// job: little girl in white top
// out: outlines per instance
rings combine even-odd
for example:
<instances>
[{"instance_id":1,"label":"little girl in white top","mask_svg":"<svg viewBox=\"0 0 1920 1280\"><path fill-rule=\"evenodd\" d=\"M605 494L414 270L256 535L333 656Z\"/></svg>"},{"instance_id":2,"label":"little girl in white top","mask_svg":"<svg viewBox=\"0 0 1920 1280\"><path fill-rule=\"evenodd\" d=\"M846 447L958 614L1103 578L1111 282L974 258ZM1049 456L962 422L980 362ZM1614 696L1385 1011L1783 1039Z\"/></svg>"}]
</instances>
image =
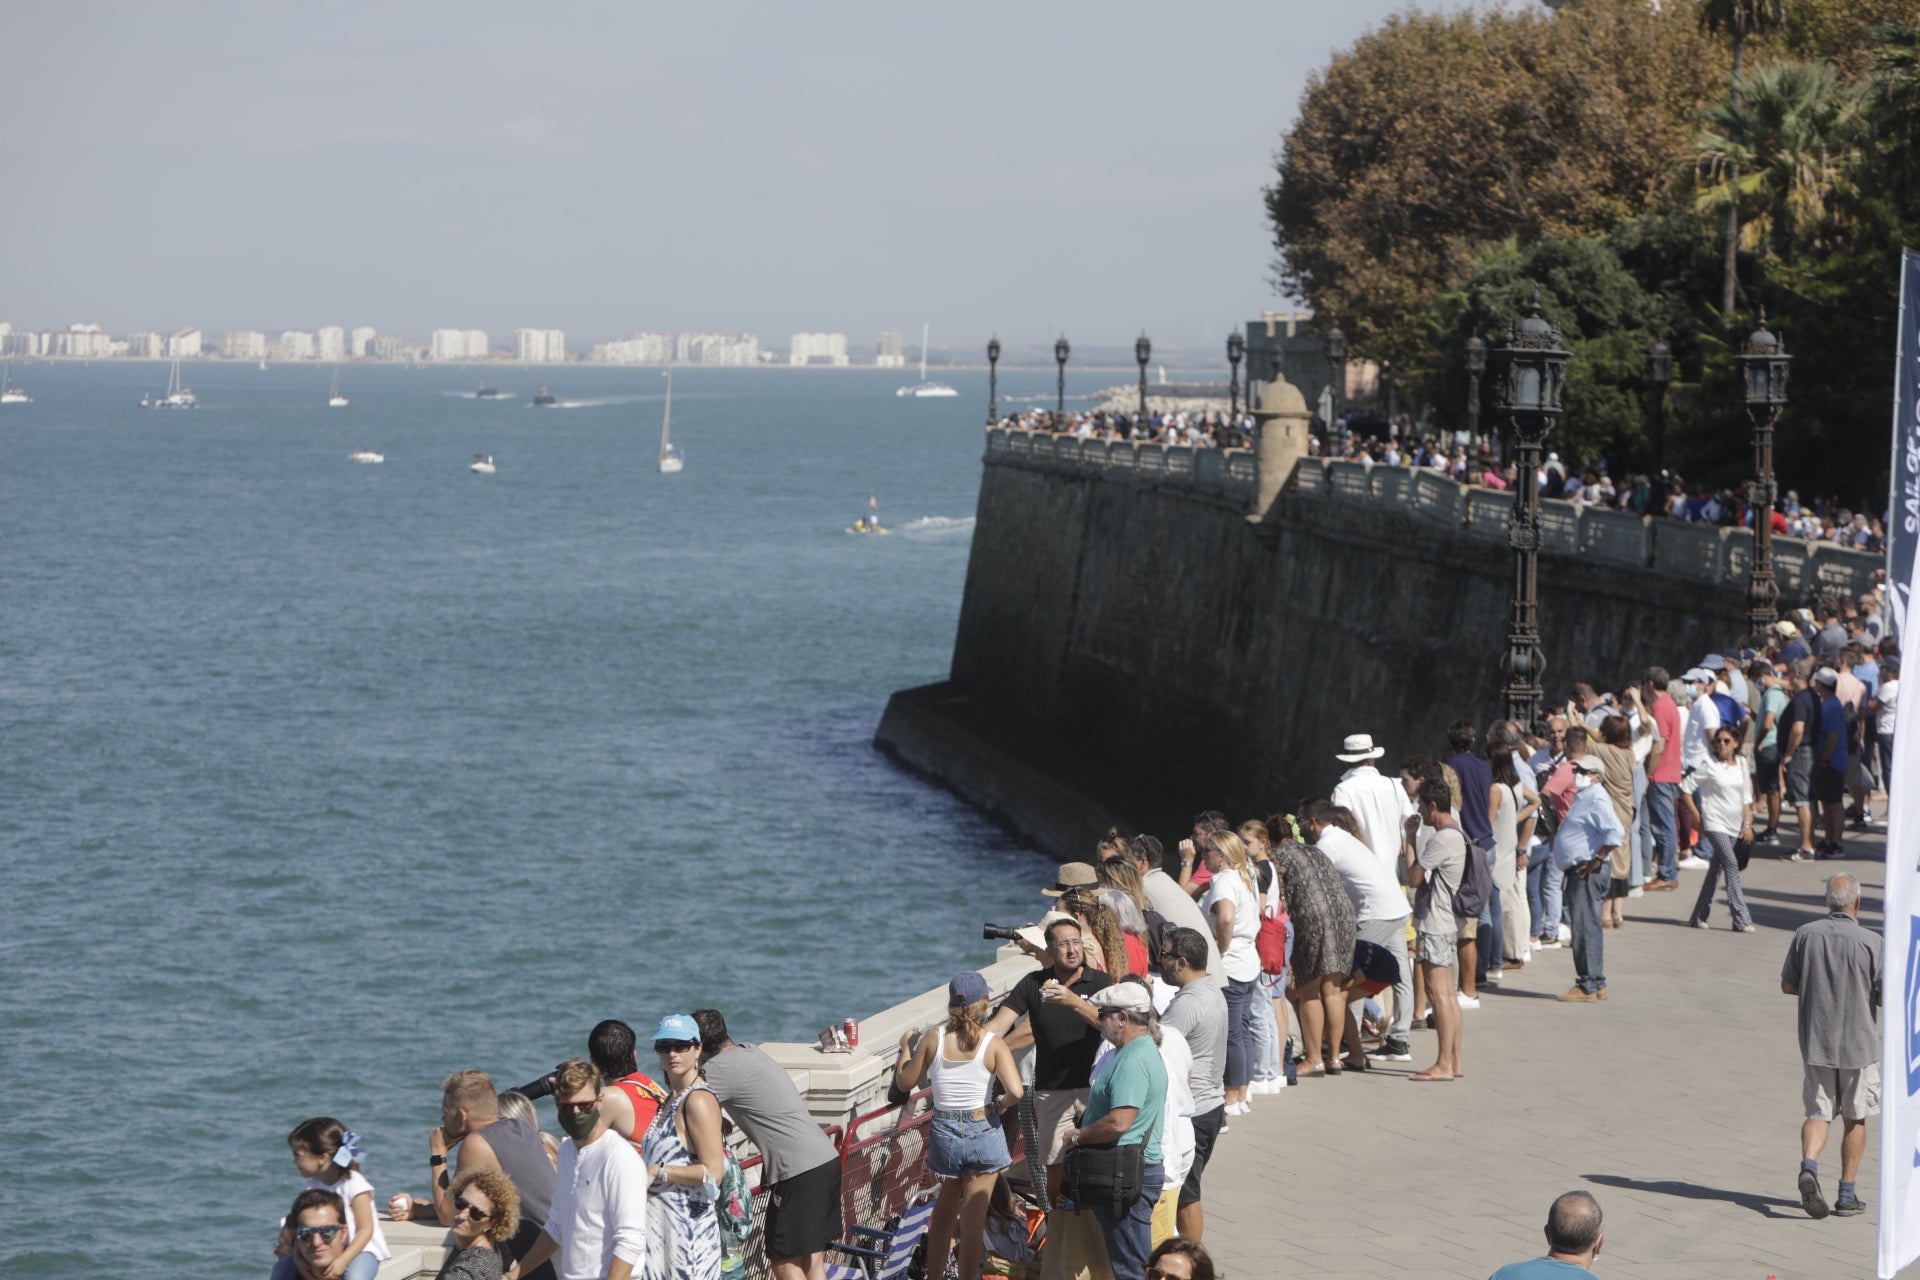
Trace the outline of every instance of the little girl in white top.
<instances>
[{"instance_id":1,"label":"little girl in white top","mask_svg":"<svg viewBox=\"0 0 1920 1280\"><path fill-rule=\"evenodd\" d=\"M342 1200L348 1241L338 1259L329 1266L327 1280L375 1280L380 1263L392 1257L374 1214L373 1186L360 1170L365 1154L356 1134L332 1117L314 1117L295 1128L287 1137L297 1171L305 1177L301 1190L316 1188L334 1192ZM272 1280L297 1280L298 1275L292 1250L291 1223L283 1223L276 1251L280 1258L272 1273Z\"/></svg>"}]
</instances>

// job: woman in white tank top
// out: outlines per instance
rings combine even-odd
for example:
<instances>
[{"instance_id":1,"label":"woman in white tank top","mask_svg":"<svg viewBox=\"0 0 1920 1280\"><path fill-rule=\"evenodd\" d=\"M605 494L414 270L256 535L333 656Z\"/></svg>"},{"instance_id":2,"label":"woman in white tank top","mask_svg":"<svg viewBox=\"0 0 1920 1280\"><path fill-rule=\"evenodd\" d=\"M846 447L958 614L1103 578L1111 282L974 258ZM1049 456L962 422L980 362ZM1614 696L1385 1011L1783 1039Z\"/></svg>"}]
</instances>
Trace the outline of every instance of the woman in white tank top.
<instances>
[{"instance_id":1,"label":"woman in white tank top","mask_svg":"<svg viewBox=\"0 0 1920 1280\"><path fill-rule=\"evenodd\" d=\"M961 1276L979 1276L987 1211L995 1179L1010 1162L1000 1114L1018 1105L1024 1091L1013 1055L1000 1038L984 1030L990 990L980 974L970 971L957 974L949 984L948 1022L933 1035L921 1035L916 1046L911 1030L902 1036L894 1084L908 1093L925 1080L931 1084L933 1110L927 1167L942 1181L928 1233L927 1275L943 1276L957 1238ZM992 1100L990 1089L997 1078L1003 1088L997 1104Z\"/></svg>"}]
</instances>

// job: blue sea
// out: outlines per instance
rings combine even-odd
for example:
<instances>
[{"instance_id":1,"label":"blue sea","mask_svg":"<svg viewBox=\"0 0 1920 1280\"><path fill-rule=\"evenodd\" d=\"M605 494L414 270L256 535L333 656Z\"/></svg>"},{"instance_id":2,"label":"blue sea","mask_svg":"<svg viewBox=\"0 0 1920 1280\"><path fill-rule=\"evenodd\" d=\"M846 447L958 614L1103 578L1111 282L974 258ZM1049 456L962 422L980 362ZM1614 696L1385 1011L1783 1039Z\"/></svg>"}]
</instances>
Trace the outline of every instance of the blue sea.
<instances>
[{"instance_id":1,"label":"blue sea","mask_svg":"<svg viewBox=\"0 0 1920 1280\"><path fill-rule=\"evenodd\" d=\"M712 1004L744 1039L807 1039L828 1022L867 1015L989 958L981 921L1033 918L1047 866L949 796L891 766L869 743L888 693L945 676L969 548L987 396L984 374L960 376L958 400L898 400L899 371L680 370L672 418L687 470L665 478L655 468L664 382L657 370L489 368L506 399L475 400L476 370L346 367L347 408L328 409L326 367L190 366L197 412L144 411L138 399L165 386L163 364L14 365L34 404L0 409L0 835L6 877L0 945L0 1276L81 1280L136 1264L152 1274L259 1277L270 1264L275 1224L297 1185L283 1135L306 1116L332 1114L362 1134L378 1194L422 1187L440 1080L455 1068L484 1067L504 1089L579 1053L594 1022L620 1016L647 1034L661 1014ZM1002 375L1002 394L1051 396L1049 371ZM849 534L874 495L890 536ZM495 456L495 476L467 470L478 452ZM350 463L356 448L384 451L383 465ZM1126 380L1085 373L1071 392ZM543 382L564 406L529 406Z\"/></svg>"}]
</instances>

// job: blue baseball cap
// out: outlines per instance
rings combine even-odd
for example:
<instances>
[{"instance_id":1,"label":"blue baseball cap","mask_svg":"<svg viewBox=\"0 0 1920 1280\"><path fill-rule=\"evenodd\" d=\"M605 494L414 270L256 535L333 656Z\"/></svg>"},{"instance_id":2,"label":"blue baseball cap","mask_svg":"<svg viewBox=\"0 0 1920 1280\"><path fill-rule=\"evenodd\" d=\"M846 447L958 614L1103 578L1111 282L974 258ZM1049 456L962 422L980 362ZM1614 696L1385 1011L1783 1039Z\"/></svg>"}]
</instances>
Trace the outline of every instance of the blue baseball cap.
<instances>
[{"instance_id":1,"label":"blue baseball cap","mask_svg":"<svg viewBox=\"0 0 1920 1280\"><path fill-rule=\"evenodd\" d=\"M949 1006L968 1006L989 998L989 987L982 975L974 971L963 971L954 975L949 984Z\"/></svg>"},{"instance_id":2,"label":"blue baseball cap","mask_svg":"<svg viewBox=\"0 0 1920 1280\"><path fill-rule=\"evenodd\" d=\"M653 1035L653 1041L657 1043L663 1041L700 1043L702 1038L698 1025L692 1017L686 1014L671 1014L662 1018Z\"/></svg>"}]
</instances>

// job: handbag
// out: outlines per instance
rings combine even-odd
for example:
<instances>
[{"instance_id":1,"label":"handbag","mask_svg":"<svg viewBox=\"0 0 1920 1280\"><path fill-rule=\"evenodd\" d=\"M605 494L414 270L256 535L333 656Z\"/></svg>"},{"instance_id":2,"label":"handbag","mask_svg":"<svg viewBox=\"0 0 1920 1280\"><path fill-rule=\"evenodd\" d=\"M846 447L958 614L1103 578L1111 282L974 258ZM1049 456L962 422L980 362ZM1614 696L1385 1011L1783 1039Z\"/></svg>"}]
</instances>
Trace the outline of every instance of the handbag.
<instances>
[{"instance_id":1,"label":"handbag","mask_svg":"<svg viewBox=\"0 0 1920 1280\"><path fill-rule=\"evenodd\" d=\"M1123 1213L1138 1201L1144 1190L1145 1152L1153 1141L1159 1120L1158 1115L1141 1143L1121 1145L1117 1142L1090 1146L1075 1145L1067 1155L1063 1170L1062 1195L1079 1208L1101 1208L1117 1214Z\"/></svg>"},{"instance_id":2,"label":"handbag","mask_svg":"<svg viewBox=\"0 0 1920 1280\"><path fill-rule=\"evenodd\" d=\"M1056 1210L1046 1215L1045 1240L1038 1272L1043 1280L1099 1280L1112 1277L1113 1273L1103 1236L1091 1212Z\"/></svg>"},{"instance_id":3,"label":"handbag","mask_svg":"<svg viewBox=\"0 0 1920 1280\"><path fill-rule=\"evenodd\" d=\"M1750 861L1753 843L1750 839L1736 838L1733 844L1733 850L1737 866L1742 871L1746 870Z\"/></svg>"},{"instance_id":4,"label":"handbag","mask_svg":"<svg viewBox=\"0 0 1920 1280\"><path fill-rule=\"evenodd\" d=\"M1263 908L1255 941L1256 951L1263 973L1271 977L1284 973L1286 968L1286 945L1290 922L1289 913Z\"/></svg>"}]
</instances>

